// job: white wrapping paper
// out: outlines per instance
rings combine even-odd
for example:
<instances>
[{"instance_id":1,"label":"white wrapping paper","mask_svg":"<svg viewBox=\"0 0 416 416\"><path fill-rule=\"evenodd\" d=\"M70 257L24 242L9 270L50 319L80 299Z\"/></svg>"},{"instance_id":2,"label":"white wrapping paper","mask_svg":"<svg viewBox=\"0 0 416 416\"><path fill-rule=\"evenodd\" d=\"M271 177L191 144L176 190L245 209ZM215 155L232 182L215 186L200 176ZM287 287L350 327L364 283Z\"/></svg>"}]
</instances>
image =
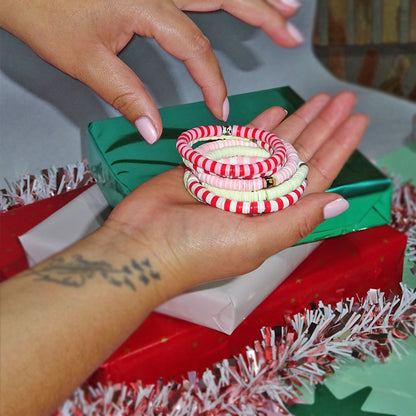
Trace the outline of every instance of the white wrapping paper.
<instances>
[{"instance_id":1,"label":"white wrapping paper","mask_svg":"<svg viewBox=\"0 0 416 416\"><path fill-rule=\"evenodd\" d=\"M283 282L300 263L318 246L320 242L314 242L289 248L269 258L258 268L252 272L234 278L203 284L184 294L178 296L166 302L157 308L158 312L173 316L230 334L279 284Z\"/></svg>"},{"instance_id":2,"label":"white wrapping paper","mask_svg":"<svg viewBox=\"0 0 416 416\"><path fill-rule=\"evenodd\" d=\"M109 212L109 207L104 197L99 189L98 185L93 185L81 194L43 221L23 235L18 237L25 251L29 266L33 266L54 254L62 250L97 229L104 221Z\"/></svg>"},{"instance_id":3,"label":"white wrapping paper","mask_svg":"<svg viewBox=\"0 0 416 416\"><path fill-rule=\"evenodd\" d=\"M304 260L320 243L314 242L289 248L271 257L253 272L233 278L201 285L160 305L156 311L208 327L229 334ZM24 248L31 266L64 249L84 236L98 228L103 222L107 212L108 206L97 185L94 185L42 222L19 238Z\"/></svg>"}]
</instances>

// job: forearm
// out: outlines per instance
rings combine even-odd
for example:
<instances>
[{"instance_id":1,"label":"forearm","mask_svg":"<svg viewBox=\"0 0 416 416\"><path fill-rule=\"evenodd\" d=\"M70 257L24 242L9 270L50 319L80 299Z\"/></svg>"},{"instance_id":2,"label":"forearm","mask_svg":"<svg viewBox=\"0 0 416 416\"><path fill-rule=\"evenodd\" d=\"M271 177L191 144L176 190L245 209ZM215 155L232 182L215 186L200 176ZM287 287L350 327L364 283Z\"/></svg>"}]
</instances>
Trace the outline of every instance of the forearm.
<instances>
[{"instance_id":1,"label":"forearm","mask_svg":"<svg viewBox=\"0 0 416 416\"><path fill-rule=\"evenodd\" d=\"M160 289L166 276L157 259L151 258L144 248L138 254L136 244L134 255L118 239L109 229L102 229L69 249L3 284L1 288L1 401L1 414L13 415L28 414L34 415L49 414L113 352L143 320L151 310L166 297Z\"/></svg>"}]
</instances>

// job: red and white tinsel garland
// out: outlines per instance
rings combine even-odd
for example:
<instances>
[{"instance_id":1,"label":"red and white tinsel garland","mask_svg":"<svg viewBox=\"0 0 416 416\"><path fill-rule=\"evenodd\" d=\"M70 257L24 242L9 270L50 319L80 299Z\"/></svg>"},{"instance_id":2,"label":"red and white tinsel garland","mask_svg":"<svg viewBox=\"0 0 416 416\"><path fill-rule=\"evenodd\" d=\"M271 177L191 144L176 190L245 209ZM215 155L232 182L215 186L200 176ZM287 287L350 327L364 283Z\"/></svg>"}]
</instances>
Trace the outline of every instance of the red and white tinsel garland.
<instances>
[{"instance_id":1,"label":"red and white tinsel garland","mask_svg":"<svg viewBox=\"0 0 416 416\"><path fill-rule=\"evenodd\" d=\"M316 308L294 316L287 327L261 328L262 340L254 342L254 347L246 347L246 353L214 365L212 370L206 370L199 379L194 372L188 373L188 379L178 382L165 383L162 379L151 385L144 386L140 381L135 383L101 386L86 385L76 390L54 416L176 415L260 415L288 415L287 406L300 401L300 386L310 388L337 369L339 365L353 357L364 361L367 355L384 362L392 352L399 353L405 349L399 341L410 335L416 335L416 293L403 285L402 297L388 298L378 291L372 289L365 300L349 299L336 305L334 309L321 303ZM6 190L0 190L0 212L31 203L81 187L94 181L86 161L64 167L44 170L38 175L25 175ZM416 263L416 189L411 183L403 184L400 178L395 178L392 205L392 226L408 235L406 256L411 262ZM415 266L412 273L416 274Z\"/></svg>"},{"instance_id":2,"label":"red and white tinsel garland","mask_svg":"<svg viewBox=\"0 0 416 416\"><path fill-rule=\"evenodd\" d=\"M403 184L403 181L399 178L393 178L392 214L391 225L398 230L408 235L408 240L406 252L406 256L408 260L415 264L412 271L416 276L416 189L410 182Z\"/></svg>"},{"instance_id":3,"label":"red and white tinsel garland","mask_svg":"<svg viewBox=\"0 0 416 416\"><path fill-rule=\"evenodd\" d=\"M37 174L27 174L23 175L13 183L6 181L8 188L0 190L0 213L17 207L26 205L76 189L78 189L95 181L89 169L87 161L83 161L62 167L54 167L43 170Z\"/></svg>"},{"instance_id":4,"label":"red and white tinsel garland","mask_svg":"<svg viewBox=\"0 0 416 416\"><path fill-rule=\"evenodd\" d=\"M199 379L195 373L188 373L188 378L179 383L175 382L164 383L160 378L155 384L144 386L139 382L126 384L87 386L77 389L55 414L55 416L125 416L129 415L178 416L193 415L197 416L232 415L290 415L287 406L300 401L300 386L310 388L323 381L326 375L332 374L342 363L355 358L364 361L369 356L383 363L392 352L399 354L406 350L400 341L411 335L416 335L416 292L402 285L402 296L387 297L378 290L370 290L364 300L350 298L339 303L333 308L320 302L317 307L295 315L286 327L261 328L262 340L254 342L254 347L246 347L246 353L214 365L212 370L207 369Z\"/></svg>"}]
</instances>

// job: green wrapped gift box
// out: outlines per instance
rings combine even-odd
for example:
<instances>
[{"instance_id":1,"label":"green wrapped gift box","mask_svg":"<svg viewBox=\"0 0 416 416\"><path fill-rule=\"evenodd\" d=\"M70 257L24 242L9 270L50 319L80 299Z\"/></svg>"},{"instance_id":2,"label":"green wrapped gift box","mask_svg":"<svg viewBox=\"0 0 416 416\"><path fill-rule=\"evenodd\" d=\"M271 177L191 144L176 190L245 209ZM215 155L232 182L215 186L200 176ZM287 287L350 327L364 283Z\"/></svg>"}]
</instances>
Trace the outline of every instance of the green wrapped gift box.
<instances>
[{"instance_id":1,"label":"green wrapped gift box","mask_svg":"<svg viewBox=\"0 0 416 416\"><path fill-rule=\"evenodd\" d=\"M203 101L177 106L164 108L160 111L164 128L162 138L151 146L141 138L134 126L123 117L114 118L92 122L88 125L89 139L89 161L90 167L104 195L111 206L115 206L120 200L140 184L154 176L183 162L175 148L176 140L180 133L195 126L215 124L221 124L209 111ZM350 202L350 208L344 213L321 224L303 242L313 241L389 223L390 219L392 182L361 154L356 151L335 180L330 189L344 196ZM289 86L230 96L230 115L227 124L245 125L263 111L272 106L282 106L291 114L304 102Z\"/></svg>"}]
</instances>

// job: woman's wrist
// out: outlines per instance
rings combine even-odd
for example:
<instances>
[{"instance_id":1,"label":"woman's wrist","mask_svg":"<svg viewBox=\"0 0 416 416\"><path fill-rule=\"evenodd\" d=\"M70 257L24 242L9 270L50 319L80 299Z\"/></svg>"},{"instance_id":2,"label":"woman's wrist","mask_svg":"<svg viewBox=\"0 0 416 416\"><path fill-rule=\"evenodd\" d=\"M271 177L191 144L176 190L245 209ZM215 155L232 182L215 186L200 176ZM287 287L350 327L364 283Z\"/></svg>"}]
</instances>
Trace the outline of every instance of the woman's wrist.
<instances>
[{"instance_id":1,"label":"woman's wrist","mask_svg":"<svg viewBox=\"0 0 416 416\"><path fill-rule=\"evenodd\" d=\"M163 243L162 239L154 239L139 231L121 226L117 222L108 220L101 228L89 236L86 241L86 251L89 257L95 258L113 270L110 280L115 285L127 288L134 292L141 292L146 291L146 302L152 310L160 304L188 289L187 285L175 271L176 267L172 258L169 254L170 250L161 246Z\"/></svg>"},{"instance_id":2,"label":"woman's wrist","mask_svg":"<svg viewBox=\"0 0 416 416\"><path fill-rule=\"evenodd\" d=\"M7 402L4 409L14 406L18 409L15 414L27 414L29 410L37 414L50 414L54 407L74 389L134 331L157 305L165 300L166 296L161 288L164 284L166 276L145 246L125 241L125 236L109 227L104 227L61 252L1 284L1 311L2 351L9 364L2 371L2 377L8 379ZM44 384L57 386L56 397L43 400L38 399L49 394L49 388ZM18 375L23 372L28 375L23 382ZM29 328L17 332L16 328Z\"/></svg>"}]
</instances>

